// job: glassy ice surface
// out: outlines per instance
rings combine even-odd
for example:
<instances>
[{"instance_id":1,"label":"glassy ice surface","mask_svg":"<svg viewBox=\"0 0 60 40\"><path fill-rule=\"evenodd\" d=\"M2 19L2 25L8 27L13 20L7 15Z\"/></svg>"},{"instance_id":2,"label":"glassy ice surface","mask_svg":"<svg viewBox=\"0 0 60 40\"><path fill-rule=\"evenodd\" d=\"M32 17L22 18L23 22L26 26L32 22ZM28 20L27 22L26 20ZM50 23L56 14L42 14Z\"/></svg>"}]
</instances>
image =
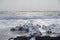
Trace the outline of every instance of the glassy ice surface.
<instances>
[{"instance_id":1,"label":"glassy ice surface","mask_svg":"<svg viewBox=\"0 0 60 40\"><path fill-rule=\"evenodd\" d=\"M35 37L33 37L29 40L35 40Z\"/></svg>"}]
</instances>

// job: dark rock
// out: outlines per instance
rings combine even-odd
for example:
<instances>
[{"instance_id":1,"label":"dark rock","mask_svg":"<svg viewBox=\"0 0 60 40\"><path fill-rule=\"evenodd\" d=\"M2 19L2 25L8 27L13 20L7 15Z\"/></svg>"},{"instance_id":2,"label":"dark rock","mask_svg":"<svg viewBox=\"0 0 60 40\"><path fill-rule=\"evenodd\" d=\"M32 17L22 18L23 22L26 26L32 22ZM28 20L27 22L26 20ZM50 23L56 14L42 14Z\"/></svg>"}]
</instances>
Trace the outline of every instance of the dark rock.
<instances>
[{"instance_id":1,"label":"dark rock","mask_svg":"<svg viewBox=\"0 0 60 40\"><path fill-rule=\"evenodd\" d=\"M37 40L60 40L60 37L51 37L47 36L41 37L37 36L36 39Z\"/></svg>"},{"instance_id":2,"label":"dark rock","mask_svg":"<svg viewBox=\"0 0 60 40\"><path fill-rule=\"evenodd\" d=\"M9 40L13 40L11 39L16 40L29 40L29 37L21 36L14 38L7 39Z\"/></svg>"}]
</instances>

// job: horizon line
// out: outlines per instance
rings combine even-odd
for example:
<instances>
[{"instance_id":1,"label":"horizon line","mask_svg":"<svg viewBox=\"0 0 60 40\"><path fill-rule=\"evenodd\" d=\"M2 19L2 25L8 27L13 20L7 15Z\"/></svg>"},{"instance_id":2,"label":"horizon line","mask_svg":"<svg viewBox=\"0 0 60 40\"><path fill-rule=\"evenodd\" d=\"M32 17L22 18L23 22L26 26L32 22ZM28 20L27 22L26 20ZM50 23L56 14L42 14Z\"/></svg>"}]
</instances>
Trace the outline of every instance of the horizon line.
<instances>
[{"instance_id":1,"label":"horizon line","mask_svg":"<svg viewBox=\"0 0 60 40\"><path fill-rule=\"evenodd\" d=\"M18 12L60 12L60 11L15 11ZM11 12L9 11L0 11L1 12Z\"/></svg>"}]
</instances>

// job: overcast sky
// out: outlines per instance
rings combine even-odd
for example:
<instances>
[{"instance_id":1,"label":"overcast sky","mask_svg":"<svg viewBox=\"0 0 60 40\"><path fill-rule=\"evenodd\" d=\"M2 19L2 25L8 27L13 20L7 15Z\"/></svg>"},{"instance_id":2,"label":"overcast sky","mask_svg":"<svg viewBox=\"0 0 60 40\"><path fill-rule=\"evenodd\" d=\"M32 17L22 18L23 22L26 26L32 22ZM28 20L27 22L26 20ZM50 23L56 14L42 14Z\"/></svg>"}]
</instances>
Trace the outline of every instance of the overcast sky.
<instances>
[{"instance_id":1,"label":"overcast sky","mask_svg":"<svg viewBox=\"0 0 60 40\"><path fill-rule=\"evenodd\" d=\"M60 11L60 0L0 0L0 11L34 11L32 10L37 11Z\"/></svg>"}]
</instances>

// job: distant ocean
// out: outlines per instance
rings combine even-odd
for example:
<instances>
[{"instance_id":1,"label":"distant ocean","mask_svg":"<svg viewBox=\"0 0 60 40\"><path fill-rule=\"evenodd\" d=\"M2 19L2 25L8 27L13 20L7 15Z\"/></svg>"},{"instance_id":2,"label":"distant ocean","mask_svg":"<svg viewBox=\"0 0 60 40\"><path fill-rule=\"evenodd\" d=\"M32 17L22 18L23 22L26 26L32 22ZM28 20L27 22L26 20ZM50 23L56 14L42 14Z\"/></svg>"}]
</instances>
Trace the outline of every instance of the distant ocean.
<instances>
[{"instance_id":1,"label":"distant ocean","mask_svg":"<svg viewBox=\"0 0 60 40\"><path fill-rule=\"evenodd\" d=\"M18 11L14 12L8 11L0 11L0 19L10 19L8 20L13 19L59 19L60 17L60 11Z\"/></svg>"}]
</instances>

